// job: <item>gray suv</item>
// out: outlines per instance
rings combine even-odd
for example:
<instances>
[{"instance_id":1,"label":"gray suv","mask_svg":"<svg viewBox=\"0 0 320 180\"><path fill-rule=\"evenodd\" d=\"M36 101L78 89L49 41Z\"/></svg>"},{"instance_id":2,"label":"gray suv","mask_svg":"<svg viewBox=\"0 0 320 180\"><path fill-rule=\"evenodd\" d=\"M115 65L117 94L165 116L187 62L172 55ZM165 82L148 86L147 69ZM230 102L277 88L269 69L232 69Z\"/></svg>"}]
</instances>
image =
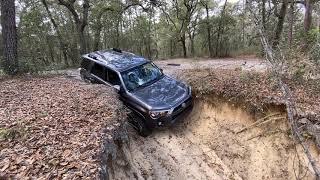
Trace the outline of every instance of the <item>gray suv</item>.
<instances>
[{"instance_id":1,"label":"gray suv","mask_svg":"<svg viewBox=\"0 0 320 180\"><path fill-rule=\"evenodd\" d=\"M113 87L118 91L120 100L122 100L125 105L133 111L129 115L129 121L142 137L150 134L152 129L159 127L169 126L175 122L181 117L191 111L193 106L192 98L191 87L183 83L165 75L162 70L157 67L154 63L140 56L127 52L122 51L118 49L109 49L111 50L98 51L83 55L80 71L81 77L83 80L108 85Z\"/></svg>"}]
</instances>

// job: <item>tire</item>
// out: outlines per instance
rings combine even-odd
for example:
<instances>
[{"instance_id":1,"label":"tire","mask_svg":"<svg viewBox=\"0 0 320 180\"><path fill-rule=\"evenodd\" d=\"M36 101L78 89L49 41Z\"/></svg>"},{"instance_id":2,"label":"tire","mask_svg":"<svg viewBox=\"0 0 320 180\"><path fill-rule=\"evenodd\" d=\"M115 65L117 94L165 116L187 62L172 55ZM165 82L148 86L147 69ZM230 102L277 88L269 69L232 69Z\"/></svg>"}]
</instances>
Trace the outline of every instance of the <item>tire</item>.
<instances>
[{"instance_id":1,"label":"tire","mask_svg":"<svg viewBox=\"0 0 320 180\"><path fill-rule=\"evenodd\" d=\"M138 133L140 136L145 137L149 136L152 132L152 130L147 127L145 122L139 117L132 113L131 112L128 116L129 120L129 122Z\"/></svg>"},{"instance_id":2,"label":"tire","mask_svg":"<svg viewBox=\"0 0 320 180\"><path fill-rule=\"evenodd\" d=\"M143 121L139 127L140 127L138 131L138 132L140 136L145 137L149 136L152 132L149 128L147 128L145 123Z\"/></svg>"},{"instance_id":3,"label":"tire","mask_svg":"<svg viewBox=\"0 0 320 180\"><path fill-rule=\"evenodd\" d=\"M86 72L84 71L86 70L80 70L80 75L81 79L87 83L93 83L91 79L90 81L90 77L89 79L88 76Z\"/></svg>"}]
</instances>

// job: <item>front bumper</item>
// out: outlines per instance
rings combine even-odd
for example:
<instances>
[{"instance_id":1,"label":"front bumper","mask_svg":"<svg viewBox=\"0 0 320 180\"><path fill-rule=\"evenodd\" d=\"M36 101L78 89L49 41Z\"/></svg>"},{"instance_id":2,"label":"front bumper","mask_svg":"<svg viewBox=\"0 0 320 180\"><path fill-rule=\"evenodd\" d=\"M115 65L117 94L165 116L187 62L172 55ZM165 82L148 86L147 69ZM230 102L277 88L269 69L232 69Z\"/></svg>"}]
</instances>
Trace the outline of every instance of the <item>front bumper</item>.
<instances>
[{"instance_id":1,"label":"front bumper","mask_svg":"<svg viewBox=\"0 0 320 180\"><path fill-rule=\"evenodd\" d=\"M150 128L167 127L169 127L174 124L178 121L182 119L191 113L193 108L193 100L191 95L189 98L179 105L173 109L172 113L171 113L164 117L160 118L156 120L150 118L147 122L147 126Z\"/></svg>"}]
</instances>

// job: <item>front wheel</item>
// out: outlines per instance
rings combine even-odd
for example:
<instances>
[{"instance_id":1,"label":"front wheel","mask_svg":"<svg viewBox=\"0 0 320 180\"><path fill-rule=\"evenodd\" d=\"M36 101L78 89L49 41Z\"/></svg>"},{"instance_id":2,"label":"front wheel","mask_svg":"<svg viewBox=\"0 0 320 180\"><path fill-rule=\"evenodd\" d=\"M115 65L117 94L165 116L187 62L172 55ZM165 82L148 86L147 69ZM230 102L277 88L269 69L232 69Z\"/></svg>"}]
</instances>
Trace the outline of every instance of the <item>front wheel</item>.
<instances>
[{"instance_id":1,"label":"front wheel","mask_svg":"<svg viewBox=\"0 0 320 180\"><path fill-rule=\"evenodd\" d=\"M152 132L152 130L147 127L145 122L139 117L135 115L132 113L131 112L128 116L129 118L129 122L138 133L140 136L145 137L149 136Z\"/></svg>"}]
</instances>

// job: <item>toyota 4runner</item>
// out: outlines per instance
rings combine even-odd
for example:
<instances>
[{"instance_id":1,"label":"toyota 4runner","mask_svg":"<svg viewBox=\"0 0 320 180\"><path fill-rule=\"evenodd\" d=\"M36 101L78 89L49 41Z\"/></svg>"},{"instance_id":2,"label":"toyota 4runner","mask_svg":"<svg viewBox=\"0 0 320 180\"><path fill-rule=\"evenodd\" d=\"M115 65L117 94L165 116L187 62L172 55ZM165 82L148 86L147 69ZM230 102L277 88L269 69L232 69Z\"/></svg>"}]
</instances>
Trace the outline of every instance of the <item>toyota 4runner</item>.
<instances>
[{"instance_id":1,"label":"toyota 4runner","mask_svg":"<svg viewBox=\"0 0 320 180\"><path fill-rule=\"evenodd\" d=\"M154 63L144 58L131 53L122 51L118 49L109 49L111 50L98 51L83 55L80 71L81 78L86 81L108 85L114 88L118 91L120 99L128 107L134 112L129 114L130 118L130 122L140 135L145 136L151 133L151 130L157 127L169 126L186 113L191 111L193 105L192 98L191 87L164 74L162 70L157 67Z\"/></svg>"}]
</instances>

